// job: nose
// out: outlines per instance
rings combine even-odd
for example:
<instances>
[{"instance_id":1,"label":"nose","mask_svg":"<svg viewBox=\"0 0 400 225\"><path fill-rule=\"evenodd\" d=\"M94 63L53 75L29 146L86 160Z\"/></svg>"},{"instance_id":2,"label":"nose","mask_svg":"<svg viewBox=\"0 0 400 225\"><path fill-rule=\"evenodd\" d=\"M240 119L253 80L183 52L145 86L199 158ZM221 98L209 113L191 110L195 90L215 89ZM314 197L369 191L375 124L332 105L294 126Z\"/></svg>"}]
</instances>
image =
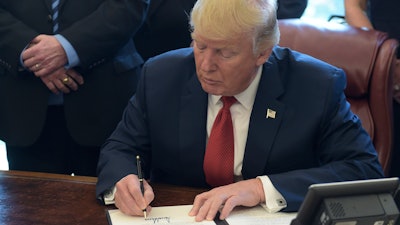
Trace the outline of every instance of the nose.
<instances>
[{"instance_id":1,"label":"nose","mask_svg":"<svg viewBox=\"0 0 400 225\"><path fill-rule=\"evenodd\" d=\"M202 53L200 63L201 64L200 67L202 71L208 72L212 71L216 69L216 64L215 53L211 50L207 50Z\"/></svg>"}]
</instances>

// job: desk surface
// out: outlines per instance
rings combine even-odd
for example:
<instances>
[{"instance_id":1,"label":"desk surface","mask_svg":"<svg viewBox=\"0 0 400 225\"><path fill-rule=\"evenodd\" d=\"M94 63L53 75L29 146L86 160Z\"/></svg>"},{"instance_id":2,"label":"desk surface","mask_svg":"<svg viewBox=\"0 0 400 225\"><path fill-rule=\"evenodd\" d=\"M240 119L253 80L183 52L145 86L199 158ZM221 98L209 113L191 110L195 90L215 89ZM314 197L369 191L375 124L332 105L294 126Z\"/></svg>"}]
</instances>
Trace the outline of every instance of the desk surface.
<instances>
[{"instance_id":1,"label":"desk surface","mask_svg":"<svg viewBox=\"0 0 400 225\"><path fill-rule=\"evenodd\" d=\"M105 210L114 206L104 206L97 202L95 196L95 184L97 180L95 177L73 176L54 174L14 171L0 171L0 224L5 225L47 224L52 225L60 225L64 224L69 225L79 224L88 225L108 225ZM151 205L156 206L175 205L192 204L195 195L205 190L159 184L152 185L156 197Z\"/></svg>"}]
</instances>

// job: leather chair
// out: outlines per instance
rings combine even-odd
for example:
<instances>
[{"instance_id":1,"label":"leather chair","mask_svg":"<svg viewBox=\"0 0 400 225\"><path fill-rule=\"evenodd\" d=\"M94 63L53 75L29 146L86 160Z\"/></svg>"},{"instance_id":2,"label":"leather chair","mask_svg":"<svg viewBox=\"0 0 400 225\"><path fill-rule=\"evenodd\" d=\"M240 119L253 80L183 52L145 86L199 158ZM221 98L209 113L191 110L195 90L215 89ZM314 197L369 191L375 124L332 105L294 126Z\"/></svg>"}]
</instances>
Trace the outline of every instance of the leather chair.
<instances>
[{"instance_id":1,"label":"leather chair","mask_svg":"<svg viewBox=\"0 0 400 225\"><path fill-rule=\"evenodd\" d=\"M386 176L390 168L390 164L393 142L392 83L393 69L396 50L398 43L396 40L388 38L387 34L379 31L368 31L333 22L303 20L299 19L285 19L279 21L281 36L279 45L283 47L287 47L297 51L302 52L327 62L344 70L347 77L347 86L345 92L348 101L350 102L352 111L361 119L363 126L369 134L378 153L380 163L382 164Z\"/></svg>"}]
</instances>

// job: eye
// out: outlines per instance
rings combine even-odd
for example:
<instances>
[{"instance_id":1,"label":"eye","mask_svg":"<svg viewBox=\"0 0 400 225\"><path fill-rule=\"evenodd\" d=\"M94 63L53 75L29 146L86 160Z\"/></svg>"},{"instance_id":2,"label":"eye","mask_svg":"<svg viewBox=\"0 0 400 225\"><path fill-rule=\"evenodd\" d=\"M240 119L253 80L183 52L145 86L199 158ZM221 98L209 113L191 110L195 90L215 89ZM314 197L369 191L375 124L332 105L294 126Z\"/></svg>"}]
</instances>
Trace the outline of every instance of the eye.
<instances>
[{"instance_id":1,"label":"eye","mask_svg":"<svg viewBox=\"0 0 400 225\"><path fill-rule=\"evenodd\" d=\"M224 49L225 50L220 50L219 52L222 57L225 58L230 58L234 56L235 55L235 51L234 53L233 51Z\"/></svg>"},{"instance_id":2,"label":"eye","mask_svg":"<svg viewBox=\"0 0 400 225\"><path fill-rule=\"evenodd\" d=\"M196 42L196 46L199 50L203 50L207 48L208 47L204 44L203 44Z\"/></svg>"}]
</instances>

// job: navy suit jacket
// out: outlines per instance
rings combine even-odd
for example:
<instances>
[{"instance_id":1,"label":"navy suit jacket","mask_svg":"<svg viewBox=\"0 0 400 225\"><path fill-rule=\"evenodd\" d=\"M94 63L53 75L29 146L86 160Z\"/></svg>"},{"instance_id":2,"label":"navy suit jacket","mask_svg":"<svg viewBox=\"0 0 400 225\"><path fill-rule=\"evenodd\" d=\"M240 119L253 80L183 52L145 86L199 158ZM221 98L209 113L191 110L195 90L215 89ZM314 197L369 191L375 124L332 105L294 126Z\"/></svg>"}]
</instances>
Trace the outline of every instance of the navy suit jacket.
<instances>
[{"instance_id":1,"label":"navy suit jacket","mask_svg":"<svg viewBox=\"0 0 400 225\"><path fill-rule=\"evenodd\" d=\"M352 113L344 95L346 80L343 71L313 58L284 48L276 47L269 59L263 66L263 70L251 115L242 171L243 179L249 179L261 175L268 175L275 186L282 194L288 202L287 211L298 210L310 184L325 182L382 177L383 173L374 148L368 135L363 129L357 116ZM196 75L193 52L191 48L169 52L151 59L144 66L142 75L136 94L128 104L121 122L102 148L98 168L98 177L97 192L98 196L120 179L130 173L136 174L135 155L139 154L143 158L147 176L153 181L201 187L206 187L203 169L203 160L206 146L207 94L202 89ZM275 118L265 117L268 109L274 110L276 114Z\"/></svg>"}]
</instances>

